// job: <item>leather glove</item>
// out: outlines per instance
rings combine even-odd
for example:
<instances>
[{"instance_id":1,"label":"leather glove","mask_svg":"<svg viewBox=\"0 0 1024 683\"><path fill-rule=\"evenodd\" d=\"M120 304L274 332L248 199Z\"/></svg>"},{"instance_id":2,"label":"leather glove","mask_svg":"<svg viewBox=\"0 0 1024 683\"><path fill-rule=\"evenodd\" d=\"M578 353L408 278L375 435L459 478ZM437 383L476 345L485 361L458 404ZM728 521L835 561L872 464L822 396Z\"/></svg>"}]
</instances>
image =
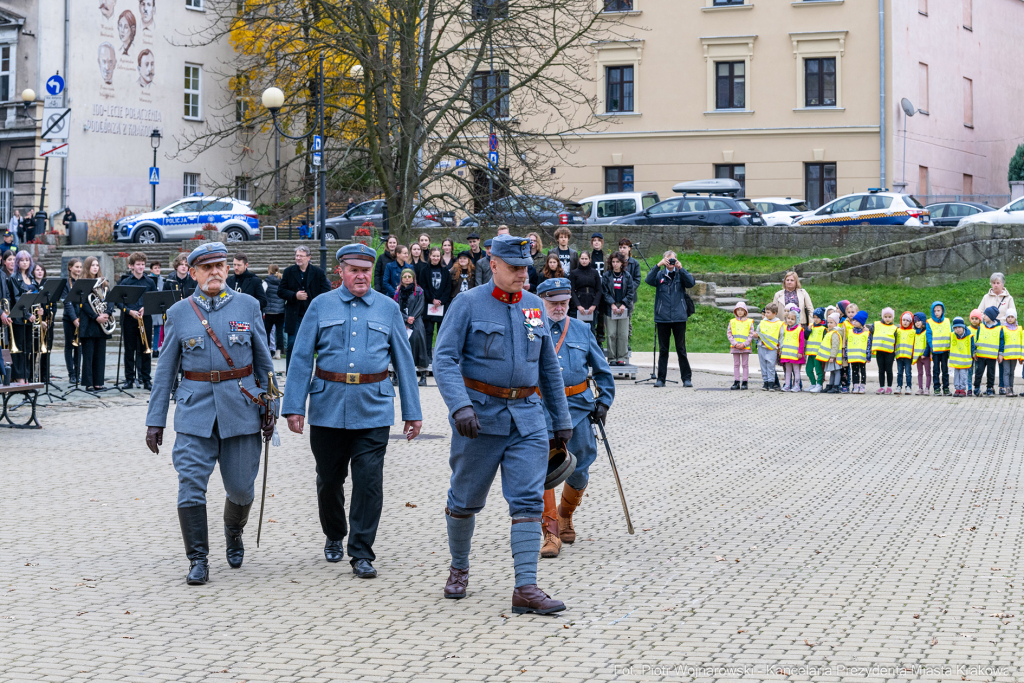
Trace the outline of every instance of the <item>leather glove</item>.
<instances>
[{"instance_id":1,"label":"leather glove","mask_svg":"<svg viewBox=\"0 0 1024 683\"><path fill-rule=\"evenodd\" d=\"M594 411L595 418L603 424L605 424L608 411L609 407L605 404L598 402Z\"/></svg>"},{"instance_id":2,"label":"leather glove","mask_svg":"<svg viewBox=\"0 0 1024 683\"><path fill-rule=\"evenodd\" d=\"M474 409L470 406L466 406L456 411L453 416L457 432L462 436L471 439L477 438L480 428L480 424Z\"/></svg>"},{"instance_id":3,"label":"leather glove","mask_svg":"<svg viewBox=\"0 0 1024 683\"><path fill-rule=\"evenodd\" d=\"M164 428L151 426L147 428L146 440L146 444L153 453L158 454L159 452L159 446L162 445L163 434Z\"/></svg>"},{"instance_id":4,"label":"leather glove","mask_svg":"<svg viewBox=\"0 0 1024 683\"><path fill-rule=\"evenodd\" d=\"M565 429L563 430L558 430L554 431L554 436L556 440L560 440L564 443L567 444L572 437L573 433L573 429Z\"/></svg>"},{"instance_id":5,"label":"leather glove","mask_svg":"<svg viewBox=\"0 0 1024 683\"><path fill-rule=\"evenodd\" d=\"M268 441L272 438L275 428L276 421L268 421L264 420L261 424L261 430L264 441Z\"/></svg>"}]
</instances>

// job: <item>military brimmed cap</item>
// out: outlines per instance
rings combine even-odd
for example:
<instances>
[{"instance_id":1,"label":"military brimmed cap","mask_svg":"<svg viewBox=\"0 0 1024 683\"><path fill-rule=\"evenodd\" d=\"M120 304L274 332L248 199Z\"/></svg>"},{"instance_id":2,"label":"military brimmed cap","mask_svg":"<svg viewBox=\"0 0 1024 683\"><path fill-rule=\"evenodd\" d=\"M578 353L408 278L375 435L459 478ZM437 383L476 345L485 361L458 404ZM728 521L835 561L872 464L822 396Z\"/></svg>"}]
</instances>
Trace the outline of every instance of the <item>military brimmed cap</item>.
<instances>
[{"instance_id":1,"label":"military brimmed cap","mask_svg":"<svg viewBox=\"0 0 1024 683\"><path fill-rule=\"evenodd\" d=\"M353 243L344 246L336 252L336 257L339 262L343 264L347 263L355 266L366 267L372 267L377 257L377 252L367 245L360 243Z\"/></svg>"},{"instance_id":2,"label":"military brimmed cap","mask_svg":"<svg viewBox=\"0 0 1024 683\"><path fill-rule=\"evenodd\" d=\"M533 266L533 260L530 254L530 244L528 239L509 235L500 235L492 239L491 255L512 266Z\"/></svg>"},{"instance_id":3,"label":"military brimmed cap","mask_svg":"<svg viewBox=\"0 0 1024 683\"><path fill-rule=\"evenodd\" d=\"M191 252L187 259L188 266L191 268L203 264L222 262L226 262L228 253L226 246L220 242L211 242L198 247Z\"/></svg>"},{"instance_id":4,"label":"military brimmed cap","mask_svg":"<svg viewBox=\"0 0 1024 683\"><path fill-rule=\"evenodd\" d=\"M568 301L571 297L571 286L570 281L566 278L550 278L541 283L538 287L536 293L540 297L548 301L557 302Z\"/></svg>"}]
</instances>

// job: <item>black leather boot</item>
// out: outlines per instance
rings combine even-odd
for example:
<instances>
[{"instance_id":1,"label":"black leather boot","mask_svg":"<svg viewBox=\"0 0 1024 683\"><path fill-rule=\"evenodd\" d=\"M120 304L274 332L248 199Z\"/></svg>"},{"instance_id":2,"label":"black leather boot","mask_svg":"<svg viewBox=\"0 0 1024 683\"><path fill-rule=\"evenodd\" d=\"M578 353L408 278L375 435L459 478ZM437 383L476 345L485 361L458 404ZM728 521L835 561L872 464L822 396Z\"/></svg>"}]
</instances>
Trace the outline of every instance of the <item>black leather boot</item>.
<instances>
[{"instance_id":1,"label":"black leather boot","mask_svg":"<svg viewBox=\"0 0 1024 683\"><path fill-rule=\"evenodd\" d=\"M248 518L252 502L242 507L226 499L224 511L224 531L227 543L226 552L228 564L232 568L238 568L242 565L244 553L242 538L243 530Z\"/></svg>"},{"instance_id":2,"label":"black leather boot","mask_svg":"<svg viewBox=\"0 0 1024 683\"><path fill-rule=\"evenodd\" d=\"M199 505L178 508L179 521L185 546L186 555L190 561L190 569L186 578L186 584L191 585L203 585L209 581L208 549L208 533L206 505Z\"/></svg>"}]
</instances>

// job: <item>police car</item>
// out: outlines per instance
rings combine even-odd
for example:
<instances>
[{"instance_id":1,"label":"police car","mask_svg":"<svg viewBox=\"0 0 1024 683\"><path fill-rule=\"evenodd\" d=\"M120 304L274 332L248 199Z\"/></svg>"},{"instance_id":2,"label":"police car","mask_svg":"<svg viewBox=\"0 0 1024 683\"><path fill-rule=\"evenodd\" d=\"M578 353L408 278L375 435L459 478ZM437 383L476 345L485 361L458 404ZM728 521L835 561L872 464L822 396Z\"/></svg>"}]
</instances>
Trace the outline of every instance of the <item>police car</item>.
<instances>
[{"instance_id":1,"label":"police car","mask_svg":"<svg viewBox=\"0 0 1024 683\"><path fill-rule=\"evenodd\" d=\"M877 225L901 225L914 226L931 225L930 214L916 198L910 195L892 192L878 188L871 188L868 192L848 195L838 198L814 211L794 223L801 226L818 225L836 226L870 224Z\"/></svg>"},{"instance_id":2,"label":"police car","mask_svg":"<svg viewBox=\"0 0 1024 683\"><path fill-rule=\"evenodd\" d=\"M237 242L258 239L260 235L258 216L247 202L229 197L204 197L201 192L154 211L124 217L114 224L114 241L152 244L163 241L177 241L190 239L207 225L211 225L217 230L226 234L229 242Z\"/></svg>"}]
</instances>

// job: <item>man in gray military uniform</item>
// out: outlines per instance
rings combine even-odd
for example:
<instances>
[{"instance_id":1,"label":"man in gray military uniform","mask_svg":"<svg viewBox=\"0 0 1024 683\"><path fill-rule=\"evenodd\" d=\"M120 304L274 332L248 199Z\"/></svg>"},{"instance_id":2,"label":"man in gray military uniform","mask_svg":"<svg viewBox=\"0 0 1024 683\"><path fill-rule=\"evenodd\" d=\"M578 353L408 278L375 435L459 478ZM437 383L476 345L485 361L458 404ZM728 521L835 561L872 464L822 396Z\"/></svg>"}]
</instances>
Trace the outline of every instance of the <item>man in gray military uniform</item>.
<instances>
[{"instance_id":1,"label":"man in gray military uniform","mask_svg":"<svg viewBox=\"0 0 1024 683\"><path fill-rule=\"evenodd\" d=\"M312 300L297 332L282 409L291 431L302 434L309 397L310 444L316 463L319 517L326 540L324 552L328 563L342 560L342 541L348 533L348 551L354 574L361 578L376 578L374 543L383 505L383 466L391 427L395 420L395 388L387 374L390 361L398 377L405 436L410 440L419 435L421 419L416 370L402 314L395 300L371 289L376 251L358 242L338 249L336 256L342 267L342 286ZM344 484L350 464L353 478L351 510L348 526L345 517Z\"/></svg>"},{"instance_id":2,"label":"man in gray military uniform","mask_svg":"<svg viewBox=\"0 0 1024 683\"><path fill-rule=\"evenodd\" d=\"M603 351L589 325L567 317L571 291L570 281L565 278L551 278L538 285L537 295L543 300L551 326L551 333L560 365L574 433L566 446L577 459L576 468L563 485L560 503L556 509L554 488L546 490L544 496L544 543L541 550L541 557L552 558L558 556L563 542L571 545L577 539L571 516L582 501L589 478L589 468L597 458L597 443L590 420L591 415L603 423L614 398L615 390L614 378ZM599 392L595 400L588 378L591 374ZM549 435L553 436L551 415L548 417Z\"/></svg>"},{"instance_id":3,"label":"man in gray military uniform","mask_svg":"<svg viewBox=\"0 0 1024 683\"><path fill-rule=\"evenodd\" d=\"M466 597L471 541L475 525L474 516L483 509L490 486L500 467L503 491L511 518L511 546L516 575L511 607L515 613L551 613L565 609L564 604L538 589L536 576L549 449L544 408L552 415L554 437L564 443L573 433L561 373L541 300L536 295L522 291L527 279L527 266L533 264L527 239L502 234L492 241L491 266L493 287L477 287L456 297L443 323L435 347L433 370L441 394L448 408L453 431L450 456L452 472L445 511L452 560L444 597L455 599Z\"/></svg>"},{"instance_id":4,"label":"man in gray military uniform","mask_svg":"<svg viewBox=\"0 0 1024 683\"><path fill-rule=\"evenodd\" d=\"M209 580L206 489L214 467L218 462L227 497L223 514L229 566L236 568L242 565L244 550L241 537L254 499L254 482L260 465L261 431L267 439L273 430L273 422L261 424L260 394L273 370L258 302L251 296L227 290L227 248L221 243L209 243L195 249L188 258L189 273L199 283L192 296L173 305L167 312L164 347L154 379L154 389L148 410L146 442L151 451L158 454L166 424L168 397L180 363L185 375L174 394L176 405L174 427L177 434L171 457L179 478L178 516L190 568L186 583L201 586Z\"/></svg>"}]
</instances>

